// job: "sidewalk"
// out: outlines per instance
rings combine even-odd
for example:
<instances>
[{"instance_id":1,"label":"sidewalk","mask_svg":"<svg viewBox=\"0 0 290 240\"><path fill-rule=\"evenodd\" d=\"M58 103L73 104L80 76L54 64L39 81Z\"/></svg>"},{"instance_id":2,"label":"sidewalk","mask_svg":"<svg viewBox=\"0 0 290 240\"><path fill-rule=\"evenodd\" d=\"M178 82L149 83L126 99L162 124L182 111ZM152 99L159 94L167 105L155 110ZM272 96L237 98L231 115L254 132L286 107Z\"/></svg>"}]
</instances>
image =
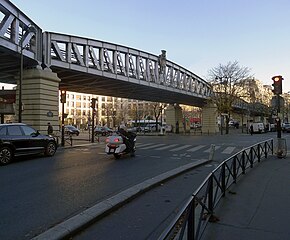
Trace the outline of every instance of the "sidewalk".
<instances>
[{"instance_id":1,"label":"sidewalk","mask_svg":"<svg viewBox=\"0 0 290 240\"><path fill-rule=\"evenodd\" d=\"M216 223L209 223L202 238L204 240L224 240L228 239L235 240L240 240L245 239L249 240L253 239L257 240L261 239L266 240L287 240L290 236L290 213L289 209L290 201L290 157L283 159L279 159L275 156L272 156L267 159L262 161L239 180L237 184L232 187L231 191L237 194L228 194L221 201L214 214L221 220Z\"/></svg>"}]
</instances>

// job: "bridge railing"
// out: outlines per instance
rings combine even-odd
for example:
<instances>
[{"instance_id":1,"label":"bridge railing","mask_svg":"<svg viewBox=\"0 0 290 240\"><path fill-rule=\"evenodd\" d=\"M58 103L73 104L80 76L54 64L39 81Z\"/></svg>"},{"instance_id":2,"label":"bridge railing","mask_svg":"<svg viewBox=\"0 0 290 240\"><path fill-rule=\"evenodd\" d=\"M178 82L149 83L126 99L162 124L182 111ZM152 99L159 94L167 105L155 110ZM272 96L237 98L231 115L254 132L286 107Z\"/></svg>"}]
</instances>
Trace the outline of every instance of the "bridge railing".
<instances>
[{"instance_id":1,"label":"bridge railing","mask_svg":"<svg viewBox=\"0 0 290 240\"><path fill-rule=\"evenodd\" d=\"M201 239L202 235L206 228L208 222L212 222L217 221L218 218L214 215L214 211L222 197L224 197L227 191L234 182L235 184L240 176L246 173L246 169L253 168L254 164L261 161L263 158L267 158L269 153L273 154L273 139L269 139L244 149L222 162L216 169L212 171L204 181L193 194L166 230L162 234L159 238L159 240L171 239L169 240L179 239L196 240Z\"/></svg>"},{"instance_id":2,"label":"bridge railing","mask_svg":"<svg viewBox=\"0 0 290 240\"><path fill-rule=\"evenodd\" d=\"M1 0L0 5L0 45L6 48L15 52L19 52L23 51L23 55L39 62L41 62L42 58L42 30L30 19L14 5L9 1L5 0Z\"/></svg>"},{"instance_id":3,"label":"bridge railing","mask_svg":"<svg viewBox=\"0 0 290 240\"><path fill-rule=\"evenodd\" d=\"M90 39L49 32L45 32L43 36L44 40L45 63L49 66L61 67L83 72L115 78L122 80L134 79L141 80L140 85L143 81L152 84L156 84L168 88L172 88L197 94L201 97L208 98L211 94L211 85L193 73L182 67L168 60L161 62L161 57L145 52L123 46L97 40Z\"/></svg>"}]
</instances>

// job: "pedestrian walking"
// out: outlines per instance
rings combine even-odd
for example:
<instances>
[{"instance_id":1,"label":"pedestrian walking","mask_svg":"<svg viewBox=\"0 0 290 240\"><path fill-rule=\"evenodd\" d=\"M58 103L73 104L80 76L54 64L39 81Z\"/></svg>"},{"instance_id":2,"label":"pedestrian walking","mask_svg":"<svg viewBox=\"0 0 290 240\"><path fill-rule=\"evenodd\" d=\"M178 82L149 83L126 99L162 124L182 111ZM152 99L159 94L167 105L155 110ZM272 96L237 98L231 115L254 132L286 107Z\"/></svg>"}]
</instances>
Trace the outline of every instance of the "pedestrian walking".
<instances>
[{"instance_id":1,"label":"pedestrian walking","mask_svg":"<svg viewBox=\"0 0 290 240\"><path fill-rule=\"evenodd\" d=\"M48 135L52 135L53 133L53 128L51 124L50 123L49 121L47 124L48 126L47 131Z\"/></svg>"},{"instance_id":2,"label":"pedestrian walking","mask_svg":"<svg viewBox=\"0 0 290 240\"><path fill-rule=\"evenodd\" d=\"M252 136L253 132L253 125L251 123L250 128L250 133Z\"/></svg>"}]
</instances>

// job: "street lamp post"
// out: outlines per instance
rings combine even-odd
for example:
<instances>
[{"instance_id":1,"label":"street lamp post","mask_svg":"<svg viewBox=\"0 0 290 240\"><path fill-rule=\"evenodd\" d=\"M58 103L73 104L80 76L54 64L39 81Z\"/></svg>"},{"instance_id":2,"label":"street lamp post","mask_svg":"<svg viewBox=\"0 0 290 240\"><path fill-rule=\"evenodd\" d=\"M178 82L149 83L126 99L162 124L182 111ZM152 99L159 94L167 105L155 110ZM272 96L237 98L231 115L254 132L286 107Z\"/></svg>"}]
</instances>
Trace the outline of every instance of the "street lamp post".
<instances>
[{"instance_id":1,"label":"street lamp post","mask_svg":"<svg viewBox=\"0 0 290 240\"><path fill-rule=\"evenodd\" d=\"M19 85L19 89L18 96L19 100L18 105L18 122L21 123L22 121L22 86L23 70L23 49L22 45L23 41L23 35L22 33L22 37L20 43L21 43L20 60L20 68ZM22 32L23 33L23 29Z\"/></svg>"},{"instance_id":2,"label":"street lamp post","mask_svg":"<svg viewBox=\"0 0 290 240\"><path fill-rule=\"evenodd\" d=\"M163 126L162 120L163 122L162 116L163 110L163 106L164 105L160 104L160 109L159 107L160 113L160 126L161 124L160 131L160 135L163 135L163 129L162 124Z\"/></svg>"},{"instance_id":3,"label":"street lamp post","mask_svg":"<svg viewBox=\"0 0 290 240\"><path fill-rule=\"evenodd\" d=\"M22 98L22 90L23 72L23 51L27 44L26 44L23 46L24 41L28 35L28 34L32 33L36 34L36 29L32 24L25 29L25 35L24 32L24 27L22 27L22 29L21 38L19 43L20 45L20 70L19 79L19 83L18 90L19 88L18 96L19 100L18 105L18 122L21 123L22 121L22 113L23 109Z\"/></svg>"},{"instance_id":4,"label":"street lamp post","mask_svg":"<svg viewBox=\"0 0 290 240\"><path fill-rule=\"evenodd\" d=\"M215 79L217 82L219 79L219 84L224 86L224 90L226 94L227 93L225 88L226 88L228 84L228 80L227 77L221 76L216 76ZM220 132L222 136L223 134L224 120L224 116L221 112L220 117ZM230 86L231 88L231 83Z\"/></svg>"},{"instance_id":5,"label":"street lamp post","mask_svg":"<svg viewBox=\"0 0 290 240\"><path fill-rule=\"evenodd\" d=\"M117 109L113 108L113 127L115 130L116 120L116 110Z\"/></svg>"}]
</instances>

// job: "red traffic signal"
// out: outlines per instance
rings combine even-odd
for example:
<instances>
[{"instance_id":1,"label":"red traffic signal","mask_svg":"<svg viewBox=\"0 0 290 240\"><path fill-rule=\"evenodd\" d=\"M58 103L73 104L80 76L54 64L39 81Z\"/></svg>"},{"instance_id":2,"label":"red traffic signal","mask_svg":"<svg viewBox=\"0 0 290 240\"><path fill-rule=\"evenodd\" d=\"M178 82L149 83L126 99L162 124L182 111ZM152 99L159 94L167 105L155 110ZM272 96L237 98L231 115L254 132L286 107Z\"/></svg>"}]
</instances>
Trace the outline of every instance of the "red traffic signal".
<instances>
[{"instance_id":1,"label":"red traffic signal","mask_svg":"<svg viewBox=\"0 0 290 240\"><path fill-rule=\"evenodd\" d=\"M60 101L62 103L66 103L66 90L61 90Z\"/></svg>"},{"instance_id":2,"label":"red traffic signal","mask_svg":"<svg viewBox=\"0 0 290 240\"><path fill-rule=\"evenodd\" d=\"M273 89L272 92L275 94L282 94L282 83L283 77L280 75L272 77L273 82L272 87L273 85Z\"/></svg>"}]
</instances>

